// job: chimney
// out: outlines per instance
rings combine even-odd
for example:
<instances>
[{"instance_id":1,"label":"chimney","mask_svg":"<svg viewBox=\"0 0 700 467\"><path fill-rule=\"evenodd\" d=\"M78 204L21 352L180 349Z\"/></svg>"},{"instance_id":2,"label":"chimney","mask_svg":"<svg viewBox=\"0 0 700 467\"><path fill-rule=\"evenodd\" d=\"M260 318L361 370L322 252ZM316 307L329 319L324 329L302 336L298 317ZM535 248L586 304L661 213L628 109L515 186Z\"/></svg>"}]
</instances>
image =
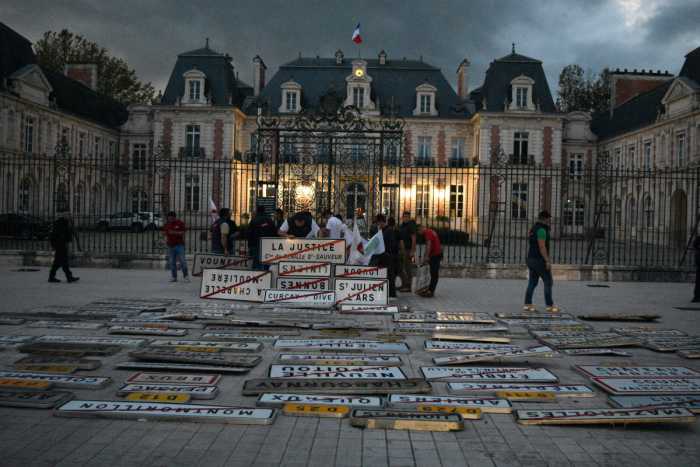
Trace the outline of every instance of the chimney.
<instances>
[{"instance_id":1,"label":"chimney","mask_svg":"<svg viewBox=\"0 0 700 467\"><path fill-rule=\"evenodd\" d=\"M379 65L386 65L386 63L387 53L383 50L382 49L378 56L379 61Z\"/></svg>"},{"instance_id":2,"label":"chimney","mask_svg":"<svg viewBox=\"0 0 700 467\"><path fill-rule=\"evenodd\" d=\"M470 62L465 58L459 65L457 71L457 92L461 100L465 100L468 98L469 90L468 74Z\"/></svg>"},{"instance_id":3,"label":"chimney","mask_svg":"<svg viewBox=\"0 0 700 467\"><path fill-rule=\"evenodd\" d=\"M91 89L96 91L97 87L97 82L98 76L96 64L66 64L64 67L64 73L67 77L80 82Z\"/></svg>"},{"instance_id":4,"label":"chimney","mask_svg":"<svg viewBox=\"0 0 700 467\"><path fill-rule=\"evenodd\" d=\"M256 55L253 60L254 64L254 96L258 97L265 84L265 76L266 66L264 62L260 56Z\"/></svg>"},{"instance_id":5,"label":"chimney","mask_svg":"<svg viewBox=\"0 0 700 467\"><path fill-rule=\"evenodd\" d=\"M343 53L339 48L335 53L336 64L339 65L343 63L343 59L344 57Z\"/></svg>"}]
</instances>

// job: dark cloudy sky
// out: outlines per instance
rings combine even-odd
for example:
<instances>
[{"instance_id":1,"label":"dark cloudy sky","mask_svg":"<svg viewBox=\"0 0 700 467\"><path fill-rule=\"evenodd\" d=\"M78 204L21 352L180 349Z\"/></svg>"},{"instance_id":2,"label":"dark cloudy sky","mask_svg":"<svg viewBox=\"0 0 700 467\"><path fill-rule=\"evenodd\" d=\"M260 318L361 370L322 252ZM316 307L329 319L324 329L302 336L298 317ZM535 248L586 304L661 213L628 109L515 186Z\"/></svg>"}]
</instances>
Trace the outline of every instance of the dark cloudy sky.
<instances>
[{"instance_id":1,"label":"dark cloudy sky","mask_svg":"<svg viewBox=\"0 0 700 467\"><path fill-rule=\"evenodd\" d=\"M360 21L363 40L362 56L373 57L383 48L391 58L423 56L425 61L441 68L453 85L456 66L466 56L472 63L471 88L480 85L489 62L510 52L512 42L516 43L517 52L543 60L551 89L556 90L558 75L563 66L574 62L596 73L604 66L679 71L685 54L700 44L700 0L422 0L222 0L200 1L168 0L2 0L0 4L0 20L35 42L45 31L65 28L85 36L127 60L141 78L163 90L178 53L201 47L208 36L213 49L231 54L241 79L252 82L252 57L259 53L268 65L268 79L279 65L295 58L300 51L304 56L331 56L338 47L353 57L358 51L350 39L355 25Z\"/></svg>"}]
</instances>

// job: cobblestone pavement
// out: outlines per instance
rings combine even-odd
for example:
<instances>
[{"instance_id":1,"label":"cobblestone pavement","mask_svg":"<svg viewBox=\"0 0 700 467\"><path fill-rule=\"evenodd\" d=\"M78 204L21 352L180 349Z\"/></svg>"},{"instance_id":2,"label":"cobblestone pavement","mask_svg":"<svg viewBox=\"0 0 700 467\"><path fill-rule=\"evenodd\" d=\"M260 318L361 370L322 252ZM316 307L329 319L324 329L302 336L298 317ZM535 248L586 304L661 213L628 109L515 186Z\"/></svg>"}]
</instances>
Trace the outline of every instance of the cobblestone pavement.
<instances>
[{"instance_id":1,"label":"cobblestone pavement","mask_svg":"<svg viewBox=\"0 0 700 467\"><path fill-rule=\"evenodd\" d=\"M480 421L467 421L465 431L448 433L378 430L362 430L351 427L348 420L338 420L279 416L272 426L240 426L170 422L56 418L47 410L0 408L0 466L58 465L191 466L385 466L469 466L568 465L697 466L700 462L700 423L685 427L519 426L511 415L484 415ZM198 301L198 282L169 284L166 271L77 269L82 281L75 284L47 284L47 272L16 272L4 267L0 272L1 311L23 310L42 305L82 305L94 299L110 297L167 297L189 302ZM568 312L649 312L663 315L659 327L680 329L700 335L700 311L680 311L673 307L688 305L692 285L671 283L610 283L610 288L589 288L585 282L556 282L555 299ZM441 281L436 298L431 300L405 295L398 300L417 309L470 310L493 313L519 310L526 281L448 279ZM585 378L570 369L573 363L622 362L626 364L661 364L700 367L695 361L642 349L630 349L634 357L567 357L530 362L547 367L564 383L588 384ZM264 377L273 355L270 345L265 343L264 362L245 376L225 376L220 384L221 394L212 402L253 406L256 398L240 396L244 379ZM126 359L123 351L115 356L103 357L101 369L83 373L113 377L114 383L98 391L74 391L79 399L115 399L115 389L131 372L113 370L114 363ZM413 352L403 368L409 376L419 376L419 366L429 363L429 356L421 350L424 337L413 336L406 338ZM29 328L25 326L0 326L0 334L56 334L107 335L105 330L87 331ZM596 390L596 397L563 399L556 406L564 408L607 407L604 394ZM8 369L19 355L10 347L0 353L0 365ZM535 344L520 329L515 344ZM433 394L447 394L446 383L435 383ZM542 408L542 404L513 403L515 408ZM593 323L597 329L609 328L611 323ZM202 330L192 330L188 335L196 338ZM541 288L536 296L541 303Z\"/></svg>"}]
</instances>

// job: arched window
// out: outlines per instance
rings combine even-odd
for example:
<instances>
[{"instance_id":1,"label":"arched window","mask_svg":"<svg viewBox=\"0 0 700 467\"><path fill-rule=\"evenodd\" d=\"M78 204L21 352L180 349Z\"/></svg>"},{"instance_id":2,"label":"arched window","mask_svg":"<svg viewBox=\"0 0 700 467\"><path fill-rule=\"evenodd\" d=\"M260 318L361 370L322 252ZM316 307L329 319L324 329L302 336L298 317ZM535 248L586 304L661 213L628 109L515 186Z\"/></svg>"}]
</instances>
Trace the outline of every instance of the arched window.
<instances>
[{"instance_id":1,"label":"arched window","mask_svg":"<svg viewBox=\"0 0 700 467\"><path fill-rule=\"evenodd\" d=\"M59 182L56 188L55 203L55 208L56 212L60 213L69 211L68 190L67 185L63 182Z\"/></svg>"},{"instance_id":2,"label":"arched window","mask_svg":"<svg viewBox=\"0 0 700 467\"><path fill-rule=\"evenodd\" d=\"M645 224L646 228L652 228L654 225L654 210L653 201L651 196L647 194L644 200Z\"/></svg>"},{"instance_id":3,"label":"arched window","mask_svg":"<svg viewBox=\"0 0 700 467\"><path fill-rule=\"evenodd\" d=\"M148 211L148 198L147 193L140 188L138 188L132 192L132 212L139 212Z\"/></svg>"},{"instance_id":4,"label":"arched window","mask_svg":"<svg viewBox=\"0 0 700 467\"><path fill-rule=\"evenodd\" d=\"M565 226L583 226L585 218L585 204L583 200L579 198L567 199L564 206L563 221Z\"/></svg>"}]
</instances>

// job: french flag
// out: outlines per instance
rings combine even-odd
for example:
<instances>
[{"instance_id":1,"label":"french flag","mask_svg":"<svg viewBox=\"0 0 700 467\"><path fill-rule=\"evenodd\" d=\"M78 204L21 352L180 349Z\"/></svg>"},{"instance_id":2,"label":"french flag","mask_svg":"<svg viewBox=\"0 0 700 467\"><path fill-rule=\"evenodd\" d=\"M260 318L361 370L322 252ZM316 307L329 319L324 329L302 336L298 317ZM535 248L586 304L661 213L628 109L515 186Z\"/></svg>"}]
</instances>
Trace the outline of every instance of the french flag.
<instances>
[{"instance_id":1,"label":"french flag","mask_svg":"<svg viewBox=\"0 0 700 467\"><path fill-rule=\"evenodd\" d=\"M360 23L358 23L352 35L352 41L359 45L360 44L362 43L362 38L360 32Z\"/></svg>"}]
</instances>

